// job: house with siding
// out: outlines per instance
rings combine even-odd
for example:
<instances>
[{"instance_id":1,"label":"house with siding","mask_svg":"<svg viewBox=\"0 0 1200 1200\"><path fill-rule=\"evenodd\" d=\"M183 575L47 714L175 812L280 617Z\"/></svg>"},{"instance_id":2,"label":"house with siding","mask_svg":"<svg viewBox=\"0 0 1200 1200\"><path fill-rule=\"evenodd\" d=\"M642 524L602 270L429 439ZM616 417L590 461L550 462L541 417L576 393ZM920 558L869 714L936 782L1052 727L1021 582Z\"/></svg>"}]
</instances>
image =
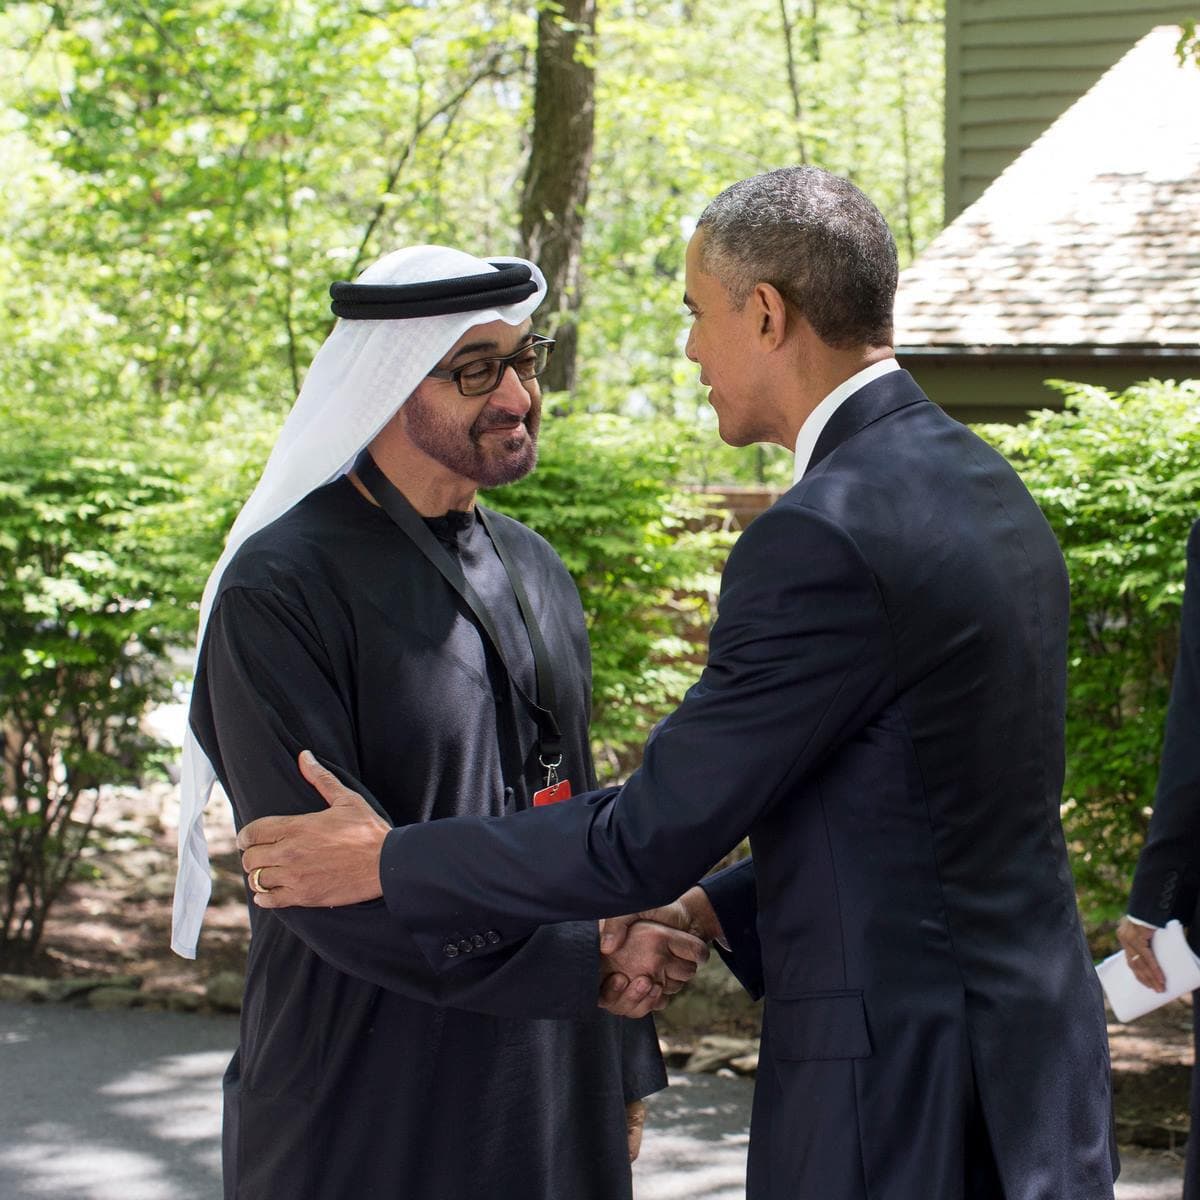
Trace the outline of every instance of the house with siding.
<instances>
[{"instance_id":1,"label":"house with siding","mask_svg":"<svg viewBox=\"0 0 1200 1200\"><path fill-rule=\"evenodd\" d=\"M1002 171L1154 27L1200 19L1200 3L1174 0L946 0L945 159L945 218L948 224L979 197Z\"/></svg>"},{"instance_id":2,"label":"house with siding","mask_svg":"<svg viewBox=\"0 0 1200 1200\"><path fill-rule=\"evenodd\" d=\"M1144 0L1136 6L1093 0L1086 5L1051 0L949 0L947 43L947 227L902 275L897 307L898 356L932 397L963 420L1017 419L1030 409L1061 403L1043 380L1060 377L1119 388L1142 379L1200 376L1200 68L1177 60L1178 25L1145 28L1155 18L1184 19L1197 8Z\"/></svg>"}]
</instances>

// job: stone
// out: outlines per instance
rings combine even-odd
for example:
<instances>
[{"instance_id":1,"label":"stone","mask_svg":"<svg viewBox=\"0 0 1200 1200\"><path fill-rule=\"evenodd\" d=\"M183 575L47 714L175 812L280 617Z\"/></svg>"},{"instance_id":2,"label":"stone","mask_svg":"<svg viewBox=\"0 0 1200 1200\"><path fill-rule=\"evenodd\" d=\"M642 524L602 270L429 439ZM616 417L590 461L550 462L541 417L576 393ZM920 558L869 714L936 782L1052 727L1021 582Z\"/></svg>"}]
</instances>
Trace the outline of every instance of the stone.
<instances>
[{"instance_id":1,"label":"stone","mask_svg":"<svg viewBox=\"0 0 1200 1200\"><path fill-rule=\"evenodd\" d=\"M759 1058L758 1051L730 1060L729 1066L737 1075L753 1077L757 1074Z\"/></svg>"},{"instance_id":2,"label":"stone","mask_svg":"<svg viewBox=\"0 0 1200 1200\"><path fill-rule=\"evenodd\" d=\"M736 1059L742 1059L752 1055L757 1059L758 1045L756 1040L718 1035L702 1037L684 1067L686 1071L700 1073L715 1073L724 1068Z\"/></svg>"},{"instance_id":3,"label":"stone","mask_svg":"<svg viewBox=\"0 0 1200 1200\"><path fill-rule=\"evenodd\" d=\"M224 971L218 973L208 980L205 989L205 995L209 1004L219 1011L240 1012L245 981L240 973L233 971Z\"/></svg>"},{"instance_id":4,"label":"stone","mask_svg":"<svg viewBox=\"0 0 1200 1200\"><path fill-rule=\"evenodd\" d=\"M20 1002L45 1002L57 999L54 981L28 976L0 974L0 1000Z\"/></svg>"},{"instance_id":5,"label":"stone","mask_svg":"<svg viewBox=\"0 0 1200 1200\"><path fill-rule=\"evenodd\" d=\"M142 1004L143 996L139 989L106 985L92 989L87 994L87 1004L90 1008L103 1011L138 1007Z\"/></svg>"},{"instance_id":6,"label":"stone","mask_svg":"<svg viewBox=\"0 0 1200 1200\"><path fill-rule=\"evenodd\" d=\"M138 990L142 984L142 977L135 975L113 975L115 976L72 979L56 981L57 999L67 1001L86 1001L86 997L97 988L107 987L132 990Z\"/></svg>"}]
</instances>

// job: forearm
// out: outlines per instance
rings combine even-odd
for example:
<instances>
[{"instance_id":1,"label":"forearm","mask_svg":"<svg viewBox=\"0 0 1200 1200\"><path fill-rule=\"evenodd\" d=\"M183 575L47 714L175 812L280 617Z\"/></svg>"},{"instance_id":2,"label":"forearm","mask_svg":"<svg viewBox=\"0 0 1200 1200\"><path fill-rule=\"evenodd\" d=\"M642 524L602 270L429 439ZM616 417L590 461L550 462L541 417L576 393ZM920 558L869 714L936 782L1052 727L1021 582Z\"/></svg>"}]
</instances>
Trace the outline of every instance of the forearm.
<instances>
[{"instance_id":1,"label":"forearm","mask_svg":"<svg viewBox=\"0 0 1200 1200\"><path fill-rule=\"evenodd\" d=\"M596 928L593 922L577 922L545 927L505 952L481 956L460 950L447 971L436 971L380 900L343 908L293 908L255 915L258 922L279 921L317 957L344 974L420 1002L504 1017L575 1019L595 1012L599 966ZM459 943L471 941L465 934Z\"/></svg>"}]
</instances>

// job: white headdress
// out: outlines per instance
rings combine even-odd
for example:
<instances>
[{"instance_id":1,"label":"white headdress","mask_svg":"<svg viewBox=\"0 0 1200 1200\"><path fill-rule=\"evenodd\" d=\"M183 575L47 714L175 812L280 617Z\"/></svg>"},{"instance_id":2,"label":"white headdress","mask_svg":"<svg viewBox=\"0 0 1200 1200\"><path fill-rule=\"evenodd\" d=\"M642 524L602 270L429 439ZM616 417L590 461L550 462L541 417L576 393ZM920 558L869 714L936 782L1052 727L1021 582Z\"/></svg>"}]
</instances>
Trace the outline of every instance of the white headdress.
<instances>
[{"instance_id":1,"label":"white headdress","mask_svg":"<svg viewBox=\"0 0 1200 1200\"><path fill-rule=\"evenodd\" d=\"M354 320L340 320L319 350L256 487L235 520L223 552L207 582L202 599L197 645L199 651L223 571L244 541L287 511L307 494L345 472L428 373L469 328L500 319L515 326L529 317L545 295L546 285L539 268L519 258L486 261L442 246L419 246L389 253L362 272L355 284L371 285L379 300L367 298L353 286L336 284L334 310ZM202 813L215 780L214 770L188 727L183 747L177 881L174 895L172 949L182 956L194 959L202 920L212 889ZM523 287L490 289L478 278L492 272L530 280ZM415 302L406 298L401 285L431 284ZM440 315L420 315L433 307Z\"/></svg>"}]
</instances>

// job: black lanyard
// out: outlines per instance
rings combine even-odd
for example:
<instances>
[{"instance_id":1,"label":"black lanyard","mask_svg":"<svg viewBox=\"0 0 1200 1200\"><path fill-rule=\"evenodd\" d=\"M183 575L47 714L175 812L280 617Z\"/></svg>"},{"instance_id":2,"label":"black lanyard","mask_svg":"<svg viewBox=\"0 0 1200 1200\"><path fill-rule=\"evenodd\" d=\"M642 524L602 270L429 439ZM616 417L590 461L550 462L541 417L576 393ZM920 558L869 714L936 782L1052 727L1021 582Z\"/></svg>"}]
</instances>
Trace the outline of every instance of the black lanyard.
<instances>
[{"instance_id":1,"label":"black lanyard","mask_svg":"<svg viewBox=\"0 0 1200 1200\"><path fill-rule=\"evenodd\" d=\"M363 450L354 464L353 471L365 488L394 523L404 532L466 604L486 636L513 686L528 707L538 727L539 762L547 774L547 784L557 781L557 768L562 764L562 737L556 716L557 699L548 650L519 573L503 541L482 508L477 506L478 516L492 541L512 587L529 637L534 659L539 704L528 696L506 661L495 625L486 605L467 579L460 563L437 538L403 495L379 468L367 450Z\"/></svg>"}]
</instances>

